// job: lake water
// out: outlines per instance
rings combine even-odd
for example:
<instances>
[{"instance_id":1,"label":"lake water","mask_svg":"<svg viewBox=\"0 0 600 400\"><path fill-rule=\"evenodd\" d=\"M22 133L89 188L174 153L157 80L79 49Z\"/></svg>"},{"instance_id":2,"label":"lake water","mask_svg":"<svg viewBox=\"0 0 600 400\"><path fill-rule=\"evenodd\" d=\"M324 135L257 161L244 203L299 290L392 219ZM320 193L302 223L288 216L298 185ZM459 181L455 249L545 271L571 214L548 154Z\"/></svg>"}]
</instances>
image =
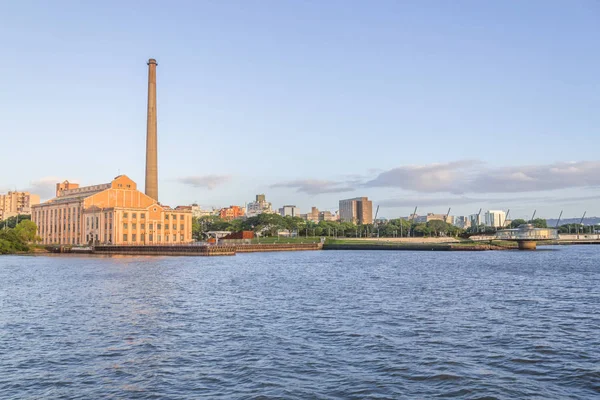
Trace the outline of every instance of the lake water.
<instances>
[{"instance_id":1,"label":"lake water","mask_svg":"<svg viewBox=\"0 0 600 400\"><path fill-rule=\"evenodd\" d=\"M81 399L114 398L141 399L238 398L336 399L463 398L559 398L585 399L600 398L600 246L549 247L535 252L450 252L334 251L249 254L215 258L156 257L0 256L0 399L48 398Z\"/></svg>"}]
</instances>

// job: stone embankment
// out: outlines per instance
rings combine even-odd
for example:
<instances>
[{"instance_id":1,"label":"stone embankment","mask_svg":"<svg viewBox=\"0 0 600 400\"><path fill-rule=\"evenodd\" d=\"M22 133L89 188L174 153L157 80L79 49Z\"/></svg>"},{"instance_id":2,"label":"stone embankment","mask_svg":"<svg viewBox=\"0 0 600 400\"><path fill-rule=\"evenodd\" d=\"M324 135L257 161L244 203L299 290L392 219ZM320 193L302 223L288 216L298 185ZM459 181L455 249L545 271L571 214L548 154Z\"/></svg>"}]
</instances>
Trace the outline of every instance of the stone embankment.
<instances>
[{"instance_id":1,"label":"stone embankment","mask_svg":"<svg viewBox=\"0 0 600 400\"><path fill-rule=\"evenodd\" d=\"M141 255L162 256L230 256L239 253L266 252L291 251L301 251L322 250L322 244L318 243L303 243L298 244L252 244L205 246L192 245L148 246L136 246L126 245L122 246L114 245L103 245L91 247L49 246L46 248L53 253L76 254L122 255L128 255L137 256Z\"/></svg>"}]
</instances>

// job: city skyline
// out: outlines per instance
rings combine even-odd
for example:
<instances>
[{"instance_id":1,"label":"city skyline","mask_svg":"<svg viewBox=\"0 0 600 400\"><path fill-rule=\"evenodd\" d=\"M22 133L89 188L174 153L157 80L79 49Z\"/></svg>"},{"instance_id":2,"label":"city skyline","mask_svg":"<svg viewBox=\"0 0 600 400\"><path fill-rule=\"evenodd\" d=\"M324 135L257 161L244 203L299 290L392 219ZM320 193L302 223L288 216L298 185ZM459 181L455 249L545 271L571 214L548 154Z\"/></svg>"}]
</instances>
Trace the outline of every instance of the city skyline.
<instances>
[{"instance_id":1,"label":"city skyline","mask_svg":"<svg viewBox=\"0 0 600 400\"><path fill-rule=\"evenodd\" d=\"M1 168L0 193L23 189L47 199L57 182L67 179L84 185L108 181L121 173L143 183L144 141L147 75L141 63L155 56L159 63L158 123L161 200L168 204L198 203L206 207L248 203L256 193L266 193L273 206L295 204L305 213L314 205L322 210L335 210L340 199L367 195L387 218L409 215L416 205L424 212L444 213L451 206L455 215L471 215L479 209L511 209L511 217L527 217L535 208L539 217L555 218L562 208L565 216L600 215L600 162L596 156L599 96L597 72L600 62L593 43L600 35L593 13L600 12L598 3L582 3L578 8L543 2L485 5L472 2L466 16L455 14L451 6L440 4L435 10L413 4L382 3L376 10L361 4L350 10L335 2L327 5L243 5L189 4L189 9L208 16L198 24L181 9L172 10L180 22L164 21L165 9L154 3L143 16L132 17L139 9L127 3L121 15L108 14L109 5L44 6L7 5L7 24L0 28L8 52L1 71L11 78L0 93L0 105L9 117L3 122L3 148L21 150L2 153ZM279 39L269 36L269 28L288 24L299 30L283 29ZM471 21L476 14L489 29L482 33ZM292 16L313 17L324 16L304 26ZM145 18L161 28L147 36ZM403 27L398 23L413 15L424 17ZM250 11L250 23L235 28ZM369 20L370 31L355 23ZM276 21L264 13L268 10L278 17ZM217 31L212 42L204 37ZM534 28L525 23L536 17ZM556 25L564 27L556 37Z\"/></svg>"}]
</instances>

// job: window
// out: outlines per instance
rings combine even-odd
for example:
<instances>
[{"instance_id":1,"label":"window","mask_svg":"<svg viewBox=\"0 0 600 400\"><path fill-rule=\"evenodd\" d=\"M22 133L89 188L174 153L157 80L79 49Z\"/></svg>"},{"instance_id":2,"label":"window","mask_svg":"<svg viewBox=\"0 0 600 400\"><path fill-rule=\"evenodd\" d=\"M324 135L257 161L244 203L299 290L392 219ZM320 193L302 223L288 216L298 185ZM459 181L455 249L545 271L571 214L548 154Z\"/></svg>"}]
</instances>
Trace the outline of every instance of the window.
<instances>
[{"instance_id":1,"label":"window","mask_svg":"<svg viewBox=\"0 0 600 400\"><path fill-rule=\"evenodd\" d=\"M181 242L185 241L184 240L184 235L180 235Z\"/></svg>"},{"instance_id":2,"label":"window","mask_svg":"<svg viewBox=\"0 0 600 400\"><path fill-rule=\"evenodd\" d=\"M127 223L123 223L123 229L128 229L128 224Z\"/></svg>"},{"instance_id":3,"label":"window","mask_svg":"<svg viewBox=\"0 0 600 400\"><path fill-rule=\"evenodd\" d=\"M136 223L132 223L132 228L133 230L137 229L137 224Z\"/></svg>"},{"instance_id":4,"label":"window","mask_svg":"<svg viewBox=\"0 0 600 400\"><path fill-rule=\"evenodd\" d=\"M145 223L141 223L140 226L141 224L141 229L145 229Z\"/></svg>"},{"instance_id":5,"label":"window","mask_svg":"<svg viewBox=\"0 0 600 400\"><path fill-rule=\"evenodd\" d=\"M173 224L172 227L173 230L176 230L176 224Z\"/></svg>"},{"instance_id":6,"label":"window","mask_svg":"<svg viewBox=\"0 0 600 400\"><path fill-rule=\"evenodd\" d=\"M160 230L162 229L162 224L158 223L160 224L157 224L157 229Z\"/></svg>"},{"instance_id":7,"label":"window","mask_svg":"<svg viewBox=\"0 0 600 400\"><path fill-rule=\"evenodd\" d=\"M180 215L180 220L184 220L184 215Z\"/></svg>"},{"instance_id":8,"label":"window","mask_svg":"<svg viewBox=\"0 0 600 400\"><path fill-rule=\"evenodd\" d=\"M169 214L165 214L165 220L169 220Z\"/></svg>"},{"instance_id":9,"label":"window","mask_svg":"<svg viewBox=\"0 0 600 400\"><path fill-rule=\"evenodd\" d=\"M149 241L152 242L153 240L153 234L151 234L153 233L149 234Z\"/></svg>"},{"instance_id":10,"label":"window","mask_svg":"<svg viewBox=\"0 0 600 400\"><path fill-rule=\"evenodd\" d=\"M145 219L145 213L140 213L140 218Z\"/></svg>"},{"instance_id":11,"label":"window","mask_svg":"<svg viewBox=\"0 0 600 400\"><path fill-rule=\"evenodd\" d=\"M169 242L169 235L167 235L169 234L165 235L165 241L168 242Z\"/></svg>"},{"instance_id":12,"label":"window","mask_svg":"<svg viewBox=\"0 0 600 400\"><path fill-rule=\"evenodd\" d=\"M128 217L128 213L126 212L123 213L123 218L127 218Z\"/></svg>"},{"instance_id":13,"label":"window","mask_svg":"<svg viewBox=\"0 0 600 400\"><path fill-rule=\"evenodd\" d=\"M157 235L157 241L160 242L161 240L161 235Z\"/></svg>"},{"instance_id":14,"label":"window","mask_svg":"<svg viewBox=\"0 0 600 400\"><path fill-rule=\"evenodd\" d=\"M183 232L184 228L184 224L181 224L180 226L180 230L182 230Z\"/></svg>"},{"instance_id":15,"label":"window","mask_svg":"<svg viewBox=\"0 0 600 400\"><path fill-rule=\"evenodd\" d=\"M177 235L173 234L173 242L176 242L176 236Z\"/></svg>"},{"instance_id":16,"label":"window","mask_svg":"<svg viewBox=\"0 0 600 400\"><path fill-rule=\"evenodd\" d=\"M132 234L132 241L135 242L137 238L136 237L137 235L136 234Z\"/></svg>"},{"instance_id":17,"label":"window","mask_svg":"<svg viewBox=\"0 0 600 400\"><path fill-rule=\"evenodd\" d=\"M127 234L123 234L123 241L126 242L127 240Z\"/></svg>"},{"instance_id":18,"label":"window","mask_svg":"<svg viewBox=\"0 0 600 400\"><path fill-rule=\"evenodd\" d=\"M135 219L137 218L137 213L132 213L132 218Z\"/></svg>"}]
</instances>

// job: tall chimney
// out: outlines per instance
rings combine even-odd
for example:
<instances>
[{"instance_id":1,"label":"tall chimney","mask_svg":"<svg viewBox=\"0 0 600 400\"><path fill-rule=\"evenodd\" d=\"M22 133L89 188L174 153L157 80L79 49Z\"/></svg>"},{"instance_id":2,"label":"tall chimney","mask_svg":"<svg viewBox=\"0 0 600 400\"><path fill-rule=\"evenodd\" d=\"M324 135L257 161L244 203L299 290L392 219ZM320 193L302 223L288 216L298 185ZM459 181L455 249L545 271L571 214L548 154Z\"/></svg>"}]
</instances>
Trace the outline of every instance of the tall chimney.
<instances>
[{"instance_id":1,"label":"tall chimney","mask_svg":"<svg viewBox=\"0 0 600 400\"><path fill-rule=\"evenodd\" d=\"M147 64L149 68L148 71L148 98L147 121L146 163L145 188L145 194L154 199L158 202L158 177L157 154L157 118L156 95L156 69L157 63L155 59L149 59Z\"/></svg>"}]
</instances>

